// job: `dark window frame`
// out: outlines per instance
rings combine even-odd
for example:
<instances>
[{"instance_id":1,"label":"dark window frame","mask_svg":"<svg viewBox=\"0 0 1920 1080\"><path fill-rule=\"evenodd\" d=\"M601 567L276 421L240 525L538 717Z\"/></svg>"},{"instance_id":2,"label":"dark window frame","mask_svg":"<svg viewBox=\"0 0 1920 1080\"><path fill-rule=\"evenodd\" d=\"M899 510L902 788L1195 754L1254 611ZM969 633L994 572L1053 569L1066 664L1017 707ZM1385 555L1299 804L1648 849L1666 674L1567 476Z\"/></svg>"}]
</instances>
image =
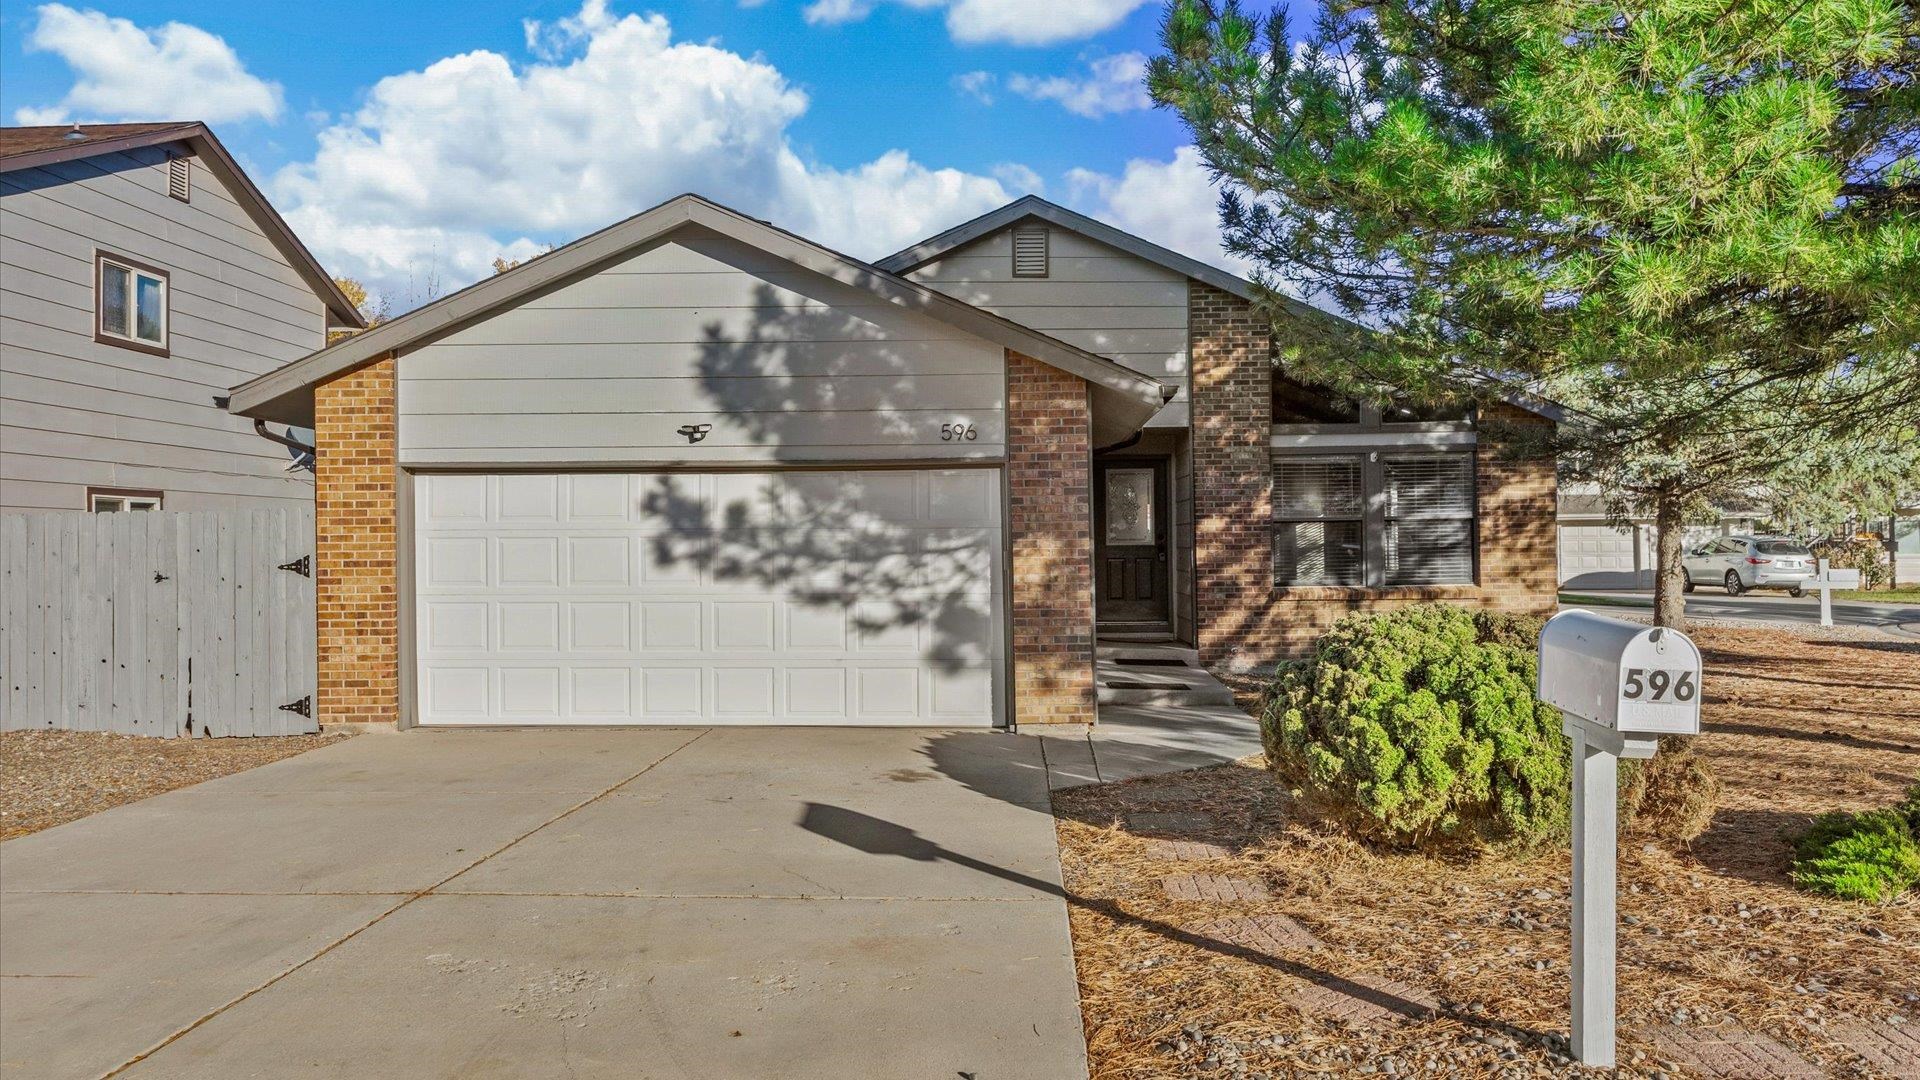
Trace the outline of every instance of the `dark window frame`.
<instances>
[{"instance_id":1,"label":"dark window frame","mask_svg":"<svg viewBox=\"0 0 1920 1080\"><path fill-rule=\"evenodd\" d=\"M96 249L94 277L94 338L96 342L162 357L170 357L171 323L171 289L170 272L156 266L105 249ZM138 295L137 276L143 274L157 278L162 285L161 342L157 344L132 336L123 336L107 332L104 325L105 269L109 263L134 274L129 297L128 317L130 330L138 318Z\"/></svg>"},{"instance_id":2,"label":"dark window frame","mask_svg":"<svg viewBox=\"0 0 1920 1080\"><path fill-rule=\"evenodd\" d=\"M1474 587L1480 583L1480 498L1477 450L1468 446L1459 449L1421 448L1359 449L1328 447L1274 455L1270 469L1277 485L1281 465L1291 461L1351 461L1359 464L1363 510L1360 516L1361 571L1359 584L1332 584L1322 581L1287 580L1280 576L1281 527L1304 520L1353 520L1352 516L1307 518L1281 513L1283 501L1276 491L1269 501L1272 507L1269 567L1274 588L1381 590ZM1462 519L1466 522L1467 573L1463 579L1417 584L1386 581L1386 552L1389 515L1386 471L1389 461L1408 461L1434 458L1458 459L1466 462L1466 483L1471 509Z\"/></svg>"}]
</instances>

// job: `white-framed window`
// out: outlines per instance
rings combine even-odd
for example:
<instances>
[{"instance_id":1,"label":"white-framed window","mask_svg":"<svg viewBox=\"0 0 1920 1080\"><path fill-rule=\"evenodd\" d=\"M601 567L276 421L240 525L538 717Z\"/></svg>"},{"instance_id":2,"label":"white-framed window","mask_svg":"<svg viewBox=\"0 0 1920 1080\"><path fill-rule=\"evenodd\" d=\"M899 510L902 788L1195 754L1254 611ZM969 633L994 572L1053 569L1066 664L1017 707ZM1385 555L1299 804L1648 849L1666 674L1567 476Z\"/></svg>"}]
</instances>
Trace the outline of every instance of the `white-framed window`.
<instances>
[{"instance_id":1,"label":"white-framed window","mask_svg":"<svg viewBox=\"0 0 1920 1080\"><path fill-rule=\"evenodd\" d=\"M1476 579L1475 470L1472 453L1420 453L1398 454L1279 455L1273 462L1273 573L1276 586L1373 586L1470 584Z\"/></svg>"},{"instance_id":2,"label":"white-framed window","mask_svg":"<svg viewBox=\"0 0 1920 1080\"><path fill-rule=\"evenodd\" d=\"M167 271L127 258L102 252L96 256L96 341L165 355L168 347L169 301Z\"/></svg>"},{"instance_id":3,"label":"white-framed window","mask_svg":"<svg viewBox=\"0 0 1920 1080\"><path fill-rule=\"evenodd\" d=\"M88 510L97 513L157 510L162 506L163 494L157 491L144 491L121 489L106 489L94 488L88 490Z\"/></svg>"}]
</instances>

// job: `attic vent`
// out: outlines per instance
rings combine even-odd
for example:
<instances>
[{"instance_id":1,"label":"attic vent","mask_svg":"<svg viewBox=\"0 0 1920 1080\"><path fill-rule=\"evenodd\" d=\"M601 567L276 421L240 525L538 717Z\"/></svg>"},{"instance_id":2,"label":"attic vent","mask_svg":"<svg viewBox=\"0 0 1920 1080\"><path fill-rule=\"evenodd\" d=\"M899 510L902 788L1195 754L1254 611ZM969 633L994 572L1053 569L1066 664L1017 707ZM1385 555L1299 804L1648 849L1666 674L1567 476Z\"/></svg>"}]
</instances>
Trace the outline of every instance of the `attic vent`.
<instances>
[{"instance_id":1,"label":"attic vent","mask_svg":"<svg viewBox=\"0 0 1920 1080\"><path fill-rule=\"evenodd\" d=\"M190 202L191 189L190 170L190 159L183 157L176 157L169 160L169 179L168 190L171 197L184 202Z\"/></svg>"},{"instance_id":2,"label":"attic vent","mask_svg":"<svg viewBox=\"0 0 1920 1080\"><path fill-rule=\"evenodd\" d=\"M1047 277L1049 270L1049 230L1045 227L1024 227L1015 229L1013 236L1013 275L1017 277Z\"/></svg>"}]
</instances>

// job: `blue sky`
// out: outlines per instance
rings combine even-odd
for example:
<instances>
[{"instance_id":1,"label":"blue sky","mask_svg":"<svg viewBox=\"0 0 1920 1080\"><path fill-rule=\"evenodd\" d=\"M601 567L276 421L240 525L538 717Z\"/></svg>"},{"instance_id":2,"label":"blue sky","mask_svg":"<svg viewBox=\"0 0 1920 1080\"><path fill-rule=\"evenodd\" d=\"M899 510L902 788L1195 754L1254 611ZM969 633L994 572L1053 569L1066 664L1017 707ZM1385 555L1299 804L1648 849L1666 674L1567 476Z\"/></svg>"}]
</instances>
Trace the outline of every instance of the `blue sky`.
<instances>
[{"instance_id":1,"label":"blue sky","mask_svg":"<svg viewBox=\"0 0 1920 1080\"><path fill-rule=\"evenodd\" d=\"M7 123L206 118L330 269L362 278L398 306L481 276L495 254L518 258L607 224L679 191L693 189L864 257L875 257L1032 190L1195 255L1220 262L1210 188L1175 117L1145 104L1138 66L1156 47L1160 0L736 0L635 4L620 0L480 0L454 5L337 0L321 7L221 0L184 3L114 0L9 6L0 20L0 106Z\"/></svg>"}]
</instances>

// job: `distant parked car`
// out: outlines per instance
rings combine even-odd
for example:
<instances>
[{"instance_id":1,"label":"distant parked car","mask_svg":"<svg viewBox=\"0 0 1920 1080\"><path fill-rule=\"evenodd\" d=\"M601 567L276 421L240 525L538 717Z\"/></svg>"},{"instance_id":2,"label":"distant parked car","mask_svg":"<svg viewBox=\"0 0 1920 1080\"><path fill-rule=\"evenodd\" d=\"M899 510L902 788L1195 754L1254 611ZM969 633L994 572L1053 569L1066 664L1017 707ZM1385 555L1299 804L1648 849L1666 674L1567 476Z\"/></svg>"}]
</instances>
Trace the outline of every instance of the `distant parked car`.
<instances>
[{"instance_id":1,"label":"distant parked car","mask_svg":"<svg viewBox=\"0 0 1920 1080\"><path fill-rule=\"evenodd\" d=\"M1753 588L1785 588L1794 597L1804 596L1804 583L1816 576L1815 560L1809 549L1799 541L1788 537L1735 535L1715 539L1689 549L1683 558L1684 591L1692 593L1697 584L1719 584L1733 597Z\"/></svg>"}]
</instances>

